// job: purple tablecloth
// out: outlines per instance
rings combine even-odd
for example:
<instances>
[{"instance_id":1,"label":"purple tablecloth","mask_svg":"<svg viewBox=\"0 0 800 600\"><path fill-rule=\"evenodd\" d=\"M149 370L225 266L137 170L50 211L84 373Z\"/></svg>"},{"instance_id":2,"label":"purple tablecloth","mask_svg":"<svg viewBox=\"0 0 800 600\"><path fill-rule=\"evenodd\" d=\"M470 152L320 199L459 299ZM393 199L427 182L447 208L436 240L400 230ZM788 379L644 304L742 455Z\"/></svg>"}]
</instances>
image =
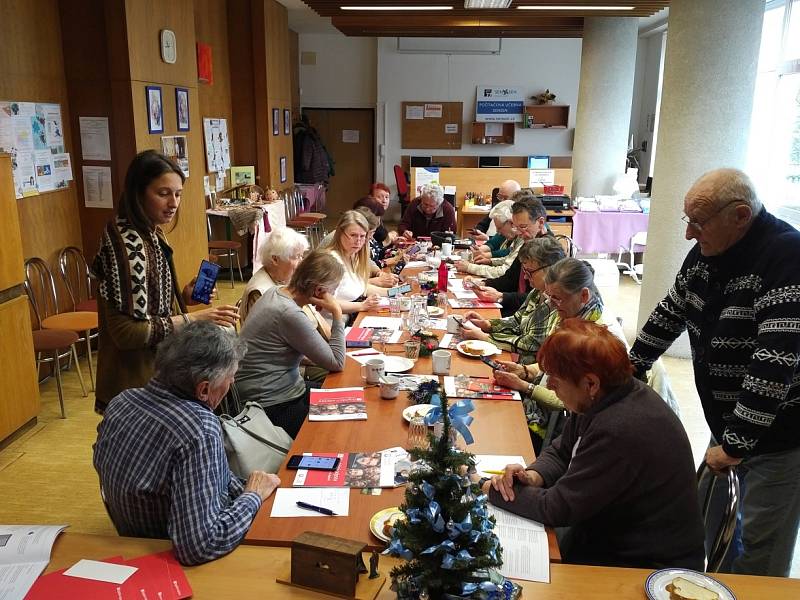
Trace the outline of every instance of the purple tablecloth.
<instances>
[{"instance_id":1,"label":"purple tablecloth","mask_svg":"<svg viewBox=\"0 0 800 600\"><path fill-rule=\"evenodd\" d=\"M647 231L649 214L639 213L599 212L601 213L574 211L572 237L581 253L617 253L621 246L628 248L633 235L639 232Z\"/></svg>"}]
</instances>

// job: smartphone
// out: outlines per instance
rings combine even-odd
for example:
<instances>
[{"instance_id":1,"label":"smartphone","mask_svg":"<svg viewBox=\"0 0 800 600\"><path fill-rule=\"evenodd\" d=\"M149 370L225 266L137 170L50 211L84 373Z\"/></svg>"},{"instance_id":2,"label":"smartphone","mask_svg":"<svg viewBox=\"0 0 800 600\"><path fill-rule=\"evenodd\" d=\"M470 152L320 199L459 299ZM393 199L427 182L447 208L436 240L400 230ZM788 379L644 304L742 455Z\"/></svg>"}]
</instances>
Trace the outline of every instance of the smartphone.
<instances>
[{"instance_id":1,"label":"smartphone","mask_svg":"<svg viewBox=\"0 0 800 600\"><path fill-rule=\"evenodd\" d=\"M396 275L399 275L405 267L407 262L403 259L396 263L392 269L392 273Z\"/></svg>"},{"instance_id":2,"label":"smartphone","mask_svg":"<svg viewBox=\"0 0 800 600\"><path fill-rule=\"evenodd\" d=\"M414 243L414 244L405 250L406 254L409 256L413 256L419 253L421 249L420 245L418 243Z\"/></svg>"},{"instance_id":3,"label":"smartphone","mask_svg":"<svg viewBox=\"0 0 800 600\"><path fill-rule=\"evenodd\" d=\"M490 367L494 370L500 370L502 369L501 365L497 362L486 356L481 356L480 358L481 362L482 362Z\"/></svg>"},{"instance_id":4,"label":"smartphone","mask_svg":"<svg viewBox=\"0 0 800 600\"><path fill-rule=\"evenodd\" d=\"M213 263L206 260L202 260L200 268L191 295L192 300L206 304L210 304L211 296L221 268L218 264Z\"/></svg>"},{"instance_id":5,"label":"smartphone","mask_svg":"<svg viewBox=\"0 0 800 600\"><path fill-rule=\"evenodd\" d=\"M305 469L314 470L333 471L337 469L340 461L340 457L325 457L302 455L292 455L289 460L287 466L288 469Z\"/></svg>"},{"instance_id":6,"label":"smartphone","mask_svg":"<svg viewBox=\"0 0 800 600\"><path fill-rule=\"evenodd\" d=\"M463 317L458 315L452 315L453 320L454 320L458 323L459 327L463 328L465 327Z\"/></svg>"},{"instance_id":7,"label":"smartphone","mask_svg":"<svg viewBox=\"0 0 800 600\"><path fill-rule=\"evenodd\" d=\"M404 284L394 287L387 289L387 296L391 298L411 291L411 285L405 282Z\"/></svg>"}]
</instances>

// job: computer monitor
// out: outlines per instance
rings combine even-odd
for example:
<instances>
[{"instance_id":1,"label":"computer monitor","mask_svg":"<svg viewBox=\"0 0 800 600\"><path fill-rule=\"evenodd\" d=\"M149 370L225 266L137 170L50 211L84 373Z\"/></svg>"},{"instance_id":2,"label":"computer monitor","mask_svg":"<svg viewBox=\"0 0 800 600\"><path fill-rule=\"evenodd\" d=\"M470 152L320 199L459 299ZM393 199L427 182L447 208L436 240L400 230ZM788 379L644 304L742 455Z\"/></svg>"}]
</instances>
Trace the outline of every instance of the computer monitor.
<instances>
[{"instance_id":1,"label":"computer monitor","mask_svg":"<svg viewBox=\"0 0 800 600\"><path fill-rule=\"evenodd\" d=\"M479 159L479 168L494 167L500 167L500 156L480 156Z\"/></svg>"},{"instance_id":2,"label":"computer monitor","mask_svg":"<svg viewBox=\"0 0 800 600\"><path fill-rule=\"evenodd\" d=\"M410 156L410 167L428 167L432 166L432 156Z\"/></svg>"},{"instance_id":3,"label":"computer monitor","mask_svg":"<svg viewBox=\"0 0 800 600\"><path fill-rule=\"evenodd\" d=\"M528 169L548 169L549 165L550 157L545 155L540 155L536 156L528 156Z\"/></svg>"}]
</instances>

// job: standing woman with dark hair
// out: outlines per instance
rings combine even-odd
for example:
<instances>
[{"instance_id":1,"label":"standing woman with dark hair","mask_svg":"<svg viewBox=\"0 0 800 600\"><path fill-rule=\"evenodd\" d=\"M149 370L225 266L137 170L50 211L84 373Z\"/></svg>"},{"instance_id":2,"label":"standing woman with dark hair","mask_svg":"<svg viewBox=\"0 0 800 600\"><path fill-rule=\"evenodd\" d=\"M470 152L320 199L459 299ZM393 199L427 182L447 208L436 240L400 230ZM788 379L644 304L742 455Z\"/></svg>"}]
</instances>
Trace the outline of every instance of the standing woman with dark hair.
<instances>
[{"instance_id":1,"label":"standing woman with dark hair","mask_svg":"<svg viewBox=\"0 0 800 600\"><path fill-rule=\"evenodd\" d=\"M186 314L186 304L191 302L192 281L181 291L178 286L172 256L173 252L165 238L161 226L171 223L177 214L185 178L182 171L173 161L153 150L138 153L128 168L123 195L120 199L117 218L107 224L102 237L99 251L93 262L93 272L99 282L98 312L99 322L98 360L95 411L102 414L110 400L125 389L144 386L153 375L156 346L166 337L191 320L207 320L222 325L233 325L238 317L234 306L222 306Z\"/></svg>"}]
</instances>

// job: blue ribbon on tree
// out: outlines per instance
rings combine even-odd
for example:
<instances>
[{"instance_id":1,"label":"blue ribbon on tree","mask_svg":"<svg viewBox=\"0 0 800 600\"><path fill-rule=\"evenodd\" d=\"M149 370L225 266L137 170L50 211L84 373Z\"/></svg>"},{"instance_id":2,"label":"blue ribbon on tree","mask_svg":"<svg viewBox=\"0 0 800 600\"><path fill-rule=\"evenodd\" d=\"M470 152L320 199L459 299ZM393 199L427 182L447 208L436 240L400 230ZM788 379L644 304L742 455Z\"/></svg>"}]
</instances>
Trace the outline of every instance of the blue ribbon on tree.
<instances>
[{"instance_id":1,"label":"blue ribbon on tree","mask_svg":"<svg viewBox=\"0 0 800 600\"><path fill-rule=\"evenodd\" d=\"M406 560L410 560L413 558L413 554L410 549L405 548L400 540L394 537L391 541L388 547L383 553L388 555L397 556Z\"/></svg>"},{"instance_id":2,"label":"blue ribbon on tree","mask_svg":"<svg viewBox=\"0 0 800 600\"><path fill-rule=\"evenodd\" d=\"M474 410L474 406L471 400L467 399L450 405L448 409L448 413L452 427L458 431L462 436L467 444L472 444L474 439L468 428L474 419L468 414ZM441 406L436 405L425 415L425 423L430 426L434 424L442 419L443 413Z\"/></svg>"},{"instance_id":3,"label":"blue ribbon on tree","mask_svg":"<svg viewBox=\"0 0 800 600\"><path fill-rule=\"evenodd\" d=\"M469 514L467 514L461 523L451 523L447 525L448 533L448 537L451 539L455 539L461 535L461 534L470 532L472 529L472 521Z\"/></svg>"},{"instance_id":4,"label":"blue ribbon on tree","mask_svg":"<svg viewBox=\"0 0 800 600\"><path fill-rule=\"evenodd\" d=\"M424 550L420 553L421 555L432 554L436 553L439 549L447 551L447 550L454 551L455 549L455 543L449 540L445 540L445 541L435 545L431 546Z\"/></svg>"},{"instance_id":5,"label":"blue ribbon on tree","mask_svg":"<svg viewBox=\"0 0 800 600\"><path fill-rule=\"evenodd\" d=\"M479 589L486 592L497 592L498 590L497 586L489 581L486 581L478 583L462 583L462 595L471 595Z\"/></svg>"},{"instance_id":6,"label":"blue ribbon on tree","mask_svg":"<svg viewBox=\"0 0 800 600\"><path fill-rule=\"evenodd\" d=\"M445 523L441 513L440 505L435 501L431 501L424 513L425 518L431 523L433 529L438 533L444 532L445 527Z\"/></svg>"},{"instance_id":7,"label":"blue ribbon on tree","mask_svg":"<svg viewBox=\"0 0 800 600\"><path fill-rule=\"evenodd\" d=\"M443 569L450 569L454 568L456 560L467 563L475 558L467 551L468 550L463 549L454 556L450 554L446 554L443 558L441 565Z\"/></svg>"}]
</instances>

